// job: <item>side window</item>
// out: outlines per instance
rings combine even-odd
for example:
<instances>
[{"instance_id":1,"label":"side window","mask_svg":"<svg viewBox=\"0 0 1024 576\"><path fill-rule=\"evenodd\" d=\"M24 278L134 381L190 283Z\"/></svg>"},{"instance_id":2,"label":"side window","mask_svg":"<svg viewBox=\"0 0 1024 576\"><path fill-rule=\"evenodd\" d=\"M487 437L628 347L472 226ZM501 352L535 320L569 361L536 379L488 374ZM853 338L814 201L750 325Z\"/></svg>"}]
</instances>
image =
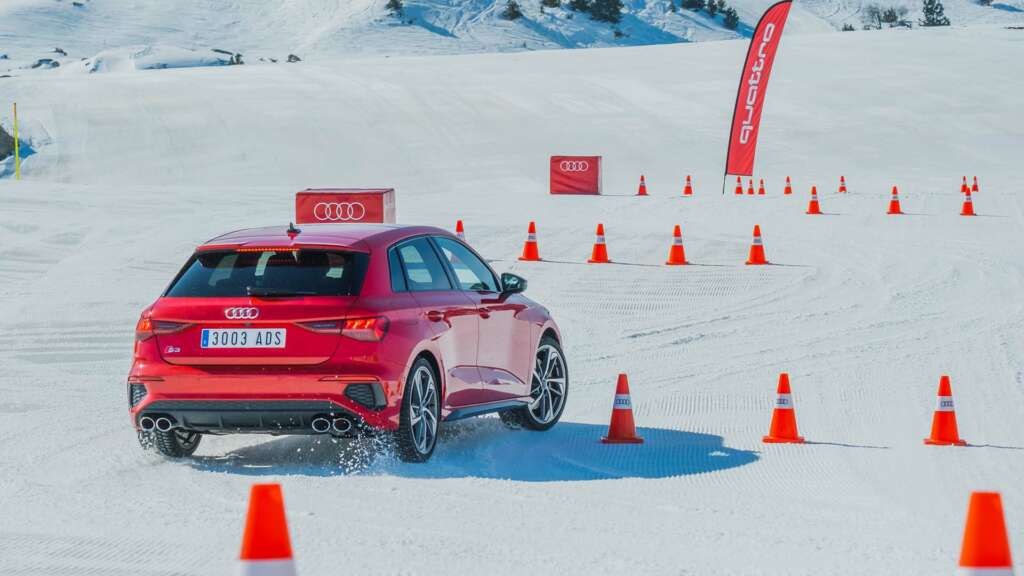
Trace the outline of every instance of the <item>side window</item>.
<instances>
[{"instance_id":1,"label":"side window","mask_svg":"<svg viewBox=\"0 0 1024 576\"><path fill-rule=\"evenodd\" d=\"M432 291L451 290L452 287L442 265L429 241L425 237L415 239L402 244L397 247L397 251L404 266L406 284L410 291Z\"/></svg>"},{"instance_id":2,"label":"side window","mask_svg":"<svg viewBox=\"0 0 1024 576\"><path fill-rule=\"evenodd\" d=\"M498 292L497 284L494 275L486 264L478 258L475 254L460 243L449 238L441 237L435 237L434 239L454 272L461 290Z\"/></svg>"},{"instance_id":3,"label":"side window","mask_svg":"<svg viewBox=\"0 0 1024 576\"><path fill-rule=\"evenodd\" d=\"M398 247L392 247L388 252L388 257L390 277L391 288L393 292L405 292L407 289L404 274L400 260L399 261Z\"/></svg>"}]
</instances>

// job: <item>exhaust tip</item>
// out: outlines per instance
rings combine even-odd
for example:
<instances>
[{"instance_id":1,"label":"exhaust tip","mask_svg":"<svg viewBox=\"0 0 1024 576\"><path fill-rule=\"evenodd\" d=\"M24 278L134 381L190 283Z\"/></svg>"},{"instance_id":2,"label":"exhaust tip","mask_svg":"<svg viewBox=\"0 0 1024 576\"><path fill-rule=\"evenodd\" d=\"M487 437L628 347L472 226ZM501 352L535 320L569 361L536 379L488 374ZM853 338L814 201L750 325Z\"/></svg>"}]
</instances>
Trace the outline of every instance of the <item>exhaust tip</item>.
<instances>
[{"instance_id":1,"label":"exhaust tip","mask_svg":"<svg viewBox=\"0 0 1024 576\"><path fill-rule=\"evenodd\" d=\"M335 418L332 423L332 428L334 432L342 434L349 432L353 427L352 421L347 418Z\"/></svg>"},{"instance_id":2,"label":"exhaust tip","mask_svg":"<svg viewBox=\"0 0 1024 576\"><path fill-rule=\"evenodd\" d=\"M170 430L173 426L171 420L165 417L161 417L156 419L155 424L157 430L162 432L166 432Z\"/></svg>"},{"instance_id":3,"label":"exhaust tip","mask_svg":"<svg viewBox=\"0 0 1024 576\"><path fill-rule=\"evenodd\" d=\"M139 425L140 429L147 432L152 431L155 427L155 423L154 419L148 416L142 416L139 421Z\"/></svg>"},{"instance_id":4,"label":"exhaust tip","mask_svg":"<svg viewBox=\"0 0 1024 576\"><path fill-rule=\"evenodd\" d=\"M317 417L312 420L311 426L314 432L320 433L324 433L328 432L331 428L331 422L327 418L321 417Z\"/></svg>"}]
</instances>

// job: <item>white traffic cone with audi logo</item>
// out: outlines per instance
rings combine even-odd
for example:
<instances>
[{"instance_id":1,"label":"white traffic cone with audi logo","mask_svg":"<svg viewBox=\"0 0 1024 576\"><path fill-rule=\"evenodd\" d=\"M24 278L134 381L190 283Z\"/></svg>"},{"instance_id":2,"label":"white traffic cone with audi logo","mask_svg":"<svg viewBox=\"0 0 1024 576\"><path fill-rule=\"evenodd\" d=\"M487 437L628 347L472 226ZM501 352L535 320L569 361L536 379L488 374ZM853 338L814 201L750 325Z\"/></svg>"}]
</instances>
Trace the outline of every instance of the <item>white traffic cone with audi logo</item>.
<instances>
[{"instance_id":1,"label":"white traffic cone with audi logo","mask_svg":"<svg viewBox=\"0 0 1024 576\"><path fill-rule=\"evenodd\" d=\"M296 572L291 547L281 488L279 484L255 484L251 489L247 518L243 537L238 574L242 576L295 576Z\"/></svg>"}]
</instances>

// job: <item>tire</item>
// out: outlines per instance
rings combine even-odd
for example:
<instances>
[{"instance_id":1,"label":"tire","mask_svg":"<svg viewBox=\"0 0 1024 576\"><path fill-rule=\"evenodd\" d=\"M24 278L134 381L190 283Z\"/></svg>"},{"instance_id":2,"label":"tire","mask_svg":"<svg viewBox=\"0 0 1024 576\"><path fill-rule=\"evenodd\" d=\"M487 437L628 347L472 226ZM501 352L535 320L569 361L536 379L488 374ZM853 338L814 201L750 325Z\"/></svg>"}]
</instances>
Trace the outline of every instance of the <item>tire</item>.
<instances>
[{"instance_id":1,"label":"tire","mask_svg":"<svg viewBox=\"0 0 1024 576\"><path fill-rule=\"evenodd\" d=\"M524 427L531 430L540 431L548 430L558 422L564 410L568 394L569 380L567 364L563 353L558 341L548 335L541 339L535 354L534 370L531 379L530 396L533 401L529 405L499 413L501 420L508 425L515 428Z\"/></svg>"},{"instance_id":2,"label":"tire","mask_svg":"<svg viewBox=\"0 0 1024 576\"><path fill-rule=\"evenodd\" d=\"M145 449L155 449L164 456L171 458L182 458L191 456L196 450L201 442L202 434L178 429L173 429L166 432L155 430L146 432L139 431L139 444Z\"/></svg>"},{"instance_id":3,"label":"tire","mask_svg":"<svg viewBox=\"0 0 1024 576\"><path fill-rule=\"evenodd\" d=\"M422 463L430 459L436 445L439 426L441 398L438 375L430 362L421 357L414 362L405 384L401 408L399 429L394 433L396 452L401 461L413 463Z\"/></svg>"}]
</instances>

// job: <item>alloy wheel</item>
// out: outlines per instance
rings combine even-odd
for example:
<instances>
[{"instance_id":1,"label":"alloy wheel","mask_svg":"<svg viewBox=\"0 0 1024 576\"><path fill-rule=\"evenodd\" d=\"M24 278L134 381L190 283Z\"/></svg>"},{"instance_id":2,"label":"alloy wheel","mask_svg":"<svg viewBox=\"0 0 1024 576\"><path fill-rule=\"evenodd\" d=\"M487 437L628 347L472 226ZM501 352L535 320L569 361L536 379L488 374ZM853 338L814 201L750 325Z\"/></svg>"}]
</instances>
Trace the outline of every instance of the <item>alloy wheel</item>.
<instances>
[{"instance_id":1,"label":"alloy wheel","mask_svg":"<svg viewBox=\"0 0 1024 576\"><path fill-rule=\"evenodd\" d=\"M414 375L409 406L411 430L414 445L419 453L424 454L429 453L436 438L438 419L438 395L432 371L427 366L419 366Z\"/></svg>"},{"instance_id":2,"label":"alloy wheel","mask_svg":"<svg viewBox=\"0 0 1024 576\"><path fill-rule=\"evenodd\" d=\"M532 399L529 408L532 416L540 424L547 424L559 416L565 400L566 374L565 363L559 350L550 344L546 344L539 347L535 360L535 365L531 381L531 390L530 395Z\"/></svg>"}]
</instances>

